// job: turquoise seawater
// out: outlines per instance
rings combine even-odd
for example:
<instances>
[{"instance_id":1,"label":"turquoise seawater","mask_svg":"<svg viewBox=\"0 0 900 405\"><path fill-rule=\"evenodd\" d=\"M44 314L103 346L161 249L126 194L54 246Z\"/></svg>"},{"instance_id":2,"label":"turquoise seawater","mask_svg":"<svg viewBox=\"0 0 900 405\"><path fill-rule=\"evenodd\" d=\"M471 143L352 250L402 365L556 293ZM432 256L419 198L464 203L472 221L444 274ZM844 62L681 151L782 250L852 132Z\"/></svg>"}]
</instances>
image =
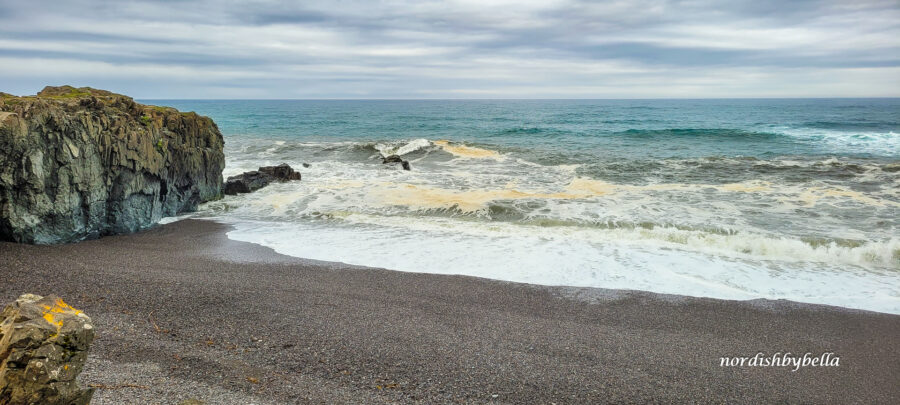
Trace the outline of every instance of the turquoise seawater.
<instances>
[{"instance_id":1,"label":"turquoise seawater","mask_svg":"<svg viewBox=\"0 0 900 405\"><path fill-rule=\"evenodd\" d=\"M778 298L900 313L900 135L900 99L744 99L738 100L510 100L348 101L146 100L213 117L226 138L226 176L284 161L301 170L303 181L273 185L253 194L230 197L206 205L195 215L234 224L230 237L270 246L288 255L410 271L461 274L539 284L621 288L733 299ZM381 156L397 154L411 162L412 171L381 163Z\"/></svg>"},{"instance_id":2,"label":"turquoise seawater","mask_svg":"<svg viewBox=\"0 0 900 405\"><path fill-rule=\"evenodd\" d=\"M426 138L447 139L523 149L545 157L575 160L589 156L631 158L677 158L723 156L749 156L761 158L783 155L880 157L897 158L900 153L900 143L895 134L900 124L900 99L739 99L729 100L439 100L394 101L362 100L352 101L275 100L267 101L226 100L148 100L213 117L225 134L268 139L323 141L367 141Z\"/></svg>"}]
</instances>

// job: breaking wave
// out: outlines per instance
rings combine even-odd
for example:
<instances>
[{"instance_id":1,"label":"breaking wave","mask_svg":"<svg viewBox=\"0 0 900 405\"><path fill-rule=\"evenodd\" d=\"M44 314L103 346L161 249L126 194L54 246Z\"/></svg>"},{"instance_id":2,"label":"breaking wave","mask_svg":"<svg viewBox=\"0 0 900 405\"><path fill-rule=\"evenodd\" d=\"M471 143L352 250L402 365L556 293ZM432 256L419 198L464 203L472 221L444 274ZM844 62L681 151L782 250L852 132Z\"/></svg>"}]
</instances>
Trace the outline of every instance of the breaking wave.
<instances>
[{"instance_id":1,"label":"breaking wave","mask_svg":"<svg viewBox=\"0 0 900 405\"><path fill-rule=\"evenodd\" d=\"M207 211L213 215L224 213L250 220L295 221L326 220L370 224L380 221L406 226L406 231L428 232L416 226L435 220L432 231L456 224L458 233L501 226L527 234L567 234L609 243L657 243L661 247L747 259L831 263L864 267L898 269L898 241L893 231L899 206L897 164L866 160L789 158L719 157L547 165L537 164L508 152L451 141L420 139L386 142L291 143L278 141L266 146L257 142L241 150L252 163L259 164L260 158L296 156L302 150L308 158L320 158L297 185L275 185L248 196L232 197L208 205ZM385 168L372 158L397 154L413 160L415 170L407 172ZM864 222L852 224L823 220L823 214L857 218ZM641 176L641 181L627 181L636 173ZM683 181L666 182L667 177Z\"/></svg>"}]
</instances>

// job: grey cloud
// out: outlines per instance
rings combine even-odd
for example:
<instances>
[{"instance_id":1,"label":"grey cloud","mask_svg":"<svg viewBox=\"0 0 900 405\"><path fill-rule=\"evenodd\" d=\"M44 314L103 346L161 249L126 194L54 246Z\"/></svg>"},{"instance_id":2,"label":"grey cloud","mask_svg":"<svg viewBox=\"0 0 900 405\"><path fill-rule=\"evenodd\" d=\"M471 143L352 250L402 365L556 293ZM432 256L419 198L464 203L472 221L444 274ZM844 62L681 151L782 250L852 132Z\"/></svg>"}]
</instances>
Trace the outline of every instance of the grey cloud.
<instances>
[{"instance_id":1,"label":"grey cloud","mask_svg":"<svg viewBox=\"0 0 900 405\"><path fill-rule=\"evenodd\" d=\"M678 97L680 89L691 89L685 96L900 96L898 77L900 59L900 6L894 1L618 1L604 2L582 1L450 1L245 1L104 1L70 0L65 2L0 0L0 62L0 90L32 94L51 78L74 83L110 83L143 97L229 97L232 93L274 98L413 97L612 97L643 96ZM115 78L140 75L142 84ZM797 81L805 68L812 79Z\"/></svg>"}]
</instances>

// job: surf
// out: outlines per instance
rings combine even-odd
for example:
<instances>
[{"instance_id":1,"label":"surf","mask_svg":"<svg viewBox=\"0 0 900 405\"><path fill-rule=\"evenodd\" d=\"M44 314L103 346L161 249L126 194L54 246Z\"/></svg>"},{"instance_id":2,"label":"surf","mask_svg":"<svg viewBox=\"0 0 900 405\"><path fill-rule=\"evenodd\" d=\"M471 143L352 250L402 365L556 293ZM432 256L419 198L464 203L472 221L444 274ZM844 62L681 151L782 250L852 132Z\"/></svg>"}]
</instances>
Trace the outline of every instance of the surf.
<instances>
[{"instance_id":1,"label":"surf","mask_svg":"<svg viewBox=\"0 0 900 405\"><path fill-rule=\"evenodd\" d=\"M222 120L226 141L226 176L282 162L302 169L303 180L294 184L274 184L253 194L226 198L203 206L195 216L219 220L236 226L230 237L263 244L289 255L410 271L443 272L541 284L623 288L733 299L781 298L898 313L900 250L896 230L900 207L896 106L887 102L843 101L834 105L814 101L773 103L753 100L676 103L657 101L455 102L329 103L326 110L283 102L277 122ZM392 154L412 163L409 172L380 162ZM256 107L250 102L230 113L244 114ZM861 111L868 115L864 121L852 118Z\"/></svg>"}]
</instances>

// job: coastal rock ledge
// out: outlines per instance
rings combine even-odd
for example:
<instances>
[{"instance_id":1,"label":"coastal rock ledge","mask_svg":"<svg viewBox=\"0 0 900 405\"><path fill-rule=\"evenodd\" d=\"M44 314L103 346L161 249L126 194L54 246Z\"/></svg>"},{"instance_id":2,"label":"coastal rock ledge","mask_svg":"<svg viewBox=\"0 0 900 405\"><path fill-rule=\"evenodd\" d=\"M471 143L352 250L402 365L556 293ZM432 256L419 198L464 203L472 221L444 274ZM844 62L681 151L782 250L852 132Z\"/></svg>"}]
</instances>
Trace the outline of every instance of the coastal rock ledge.
<instances>
[{"instance_id":1,"label":"coastal rock ledge","mask_svg":"<svg viewBox=\"0 0 900 405\"><path fill-rule=\"evenodd\" d=\"M18 97L0 92L0 240L40 244L65 243L107 235L134 232L151 226L163 217L194 210L199 203L220 198L224 165L223 136L210 118L169 108L139 104L129 97L102 90L62 86L45 88L35 96Z\"/></svg>"}]
</instances>

